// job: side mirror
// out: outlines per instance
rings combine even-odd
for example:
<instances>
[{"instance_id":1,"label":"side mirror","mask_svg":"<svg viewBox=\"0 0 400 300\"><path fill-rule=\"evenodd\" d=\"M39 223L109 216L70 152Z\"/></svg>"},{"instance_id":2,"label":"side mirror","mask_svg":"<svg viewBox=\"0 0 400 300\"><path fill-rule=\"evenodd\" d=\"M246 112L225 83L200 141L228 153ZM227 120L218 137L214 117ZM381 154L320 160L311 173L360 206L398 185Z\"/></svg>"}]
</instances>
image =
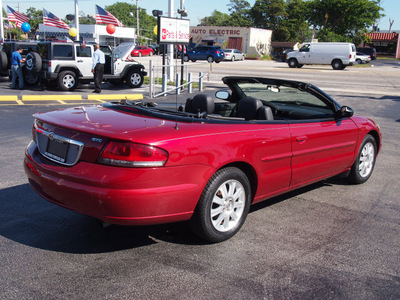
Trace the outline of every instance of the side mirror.
<instances>
[{"instance_id":1,"label":"side mirror","mask_svg":"<svg viewBox=\"0 0 400 300\"><path fill-rule=\"evenodd\" d=\"M115 54L114 57L115 60L119 59L119 54Z\"/></svg>"},{"instance_id":2,"label":"side mirror","mask_svg":"<svg viewBox=\"0 0 400 300\"><path fill-rule=\"evenodd\" d=\"M342 106L340 110L339 117L341 118L345 118L350 117L354 115L354 111L351 107L347 106Z\"/></svg>"},{"instance_id":3,"label":"side mirror","mask_svg":"<svg viewBox=\"0 0 400 300\"><path fill-rule=\"evenodd\" d=\"M215 95L216 97L217 98L223 100L228 100L230 96L229 92L225 91L217 91Z\"/></svg>"}]
</instances>

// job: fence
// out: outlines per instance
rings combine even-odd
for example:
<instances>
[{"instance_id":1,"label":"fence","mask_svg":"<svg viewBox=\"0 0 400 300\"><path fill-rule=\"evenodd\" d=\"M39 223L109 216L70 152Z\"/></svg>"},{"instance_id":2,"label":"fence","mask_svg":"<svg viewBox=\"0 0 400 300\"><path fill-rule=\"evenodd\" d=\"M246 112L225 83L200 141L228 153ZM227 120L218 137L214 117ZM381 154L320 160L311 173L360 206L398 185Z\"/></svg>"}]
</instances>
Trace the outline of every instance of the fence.
<instances>
[{"instance_id":1,"label":"fence","mask_svg":"<svg viewBox=\"0 0 400 300\"><path fill-rule=\"evenodd\" d=\"M202 91L204 86L203 81L205 76L205 72L199 72L197 77L193 76L193 72L189 72L189 68L198 65L209 65L209 70L208 74L212 73L212 63L202 63L180 64L176 64L172 66L176 70L181 67L181 72L175 72L174 80L169 82L173 82L173 87L170 85L168 85L168 79L165 70L171 66L167 65L154 65L152 59L149 62L149 98L155 98L169 94L179 94L187 85L188 93L192 93L193 89L193 83L198 82L199 86L199 91Z\"/></svg>"}]
</instances>

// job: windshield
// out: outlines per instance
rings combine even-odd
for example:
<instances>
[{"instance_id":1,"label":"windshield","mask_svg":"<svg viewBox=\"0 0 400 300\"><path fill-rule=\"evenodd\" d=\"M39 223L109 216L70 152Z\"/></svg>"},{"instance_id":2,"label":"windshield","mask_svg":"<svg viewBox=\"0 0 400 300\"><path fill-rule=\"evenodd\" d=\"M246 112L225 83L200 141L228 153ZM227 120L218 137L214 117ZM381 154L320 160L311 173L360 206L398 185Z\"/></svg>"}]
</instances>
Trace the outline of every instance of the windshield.
<instances>
[{"instance_id":1,"label":"windshield","mask_svg":"<svg viewBox=\"0 0 400 300\"><path fill-rule=\"evenodd\" d=\"M275 103L295 103L299 105L315 106L324 107L328 107L325 103L315 96L304 90L301 90L292 86L276 85L260 83L239 83L238 86L246 96L257 98L261 100L267 104L268 102Z\"/></svg>"}]
</instances>

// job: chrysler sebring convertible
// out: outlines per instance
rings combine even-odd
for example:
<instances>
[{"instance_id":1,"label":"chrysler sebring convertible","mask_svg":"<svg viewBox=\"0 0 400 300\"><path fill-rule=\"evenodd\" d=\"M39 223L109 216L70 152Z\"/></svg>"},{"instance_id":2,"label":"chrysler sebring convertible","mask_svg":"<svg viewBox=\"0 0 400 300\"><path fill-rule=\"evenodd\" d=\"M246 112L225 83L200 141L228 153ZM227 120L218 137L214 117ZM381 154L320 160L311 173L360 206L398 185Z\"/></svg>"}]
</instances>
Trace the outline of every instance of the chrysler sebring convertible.
<instances>
[{"instance_id":1,"label":"chrysler sebring convertible","mask_svg":"<svg viewBox=\"0 0 400 300\"><path fill-rule=\"evenodd\" d=\"M246 219L250 205L315 182L341 174L351 182L357 184L366 182L372 174L377 155L381 148L381 130L375 122L367 118L355 115L350 107L340 105L317 87L303 82L264 78L231 76L222 78L226 86L214 95L200 94L188 99L178 109L170 110L159 108L151 102L122 100L94 106L83 106L35 114L32 131L33 139L26 149L24 167L30 184L37 193L52 203L112 224L131 225L142 225L184 221L189 221L194 232L208 242L221 242L236 234Z\"/></svg>"}]
</instances>

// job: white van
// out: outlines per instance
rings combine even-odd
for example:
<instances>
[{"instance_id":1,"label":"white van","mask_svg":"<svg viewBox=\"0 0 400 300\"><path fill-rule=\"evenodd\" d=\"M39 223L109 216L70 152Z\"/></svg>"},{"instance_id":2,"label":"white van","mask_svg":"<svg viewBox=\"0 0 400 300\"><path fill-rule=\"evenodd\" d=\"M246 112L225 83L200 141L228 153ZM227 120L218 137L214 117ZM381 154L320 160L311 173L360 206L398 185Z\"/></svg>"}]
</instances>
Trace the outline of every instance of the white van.
<instances>
[{"instance_id":1,"label":"white van","mask_svg":"<svg viewBox=\"0 0 400 300\"><path fill-rule=\"evenodd\" d=\"M287 55L286 60L290 68L301 68L304 64L308 64L331 65L333 69L338 70L343 70L347 66L351 66L355 62L356 48L354 44L350 43L343 43L323 42L318 43L308 43L304 44L298 51L290 52Z\"/></svg>"}]
</instances>

